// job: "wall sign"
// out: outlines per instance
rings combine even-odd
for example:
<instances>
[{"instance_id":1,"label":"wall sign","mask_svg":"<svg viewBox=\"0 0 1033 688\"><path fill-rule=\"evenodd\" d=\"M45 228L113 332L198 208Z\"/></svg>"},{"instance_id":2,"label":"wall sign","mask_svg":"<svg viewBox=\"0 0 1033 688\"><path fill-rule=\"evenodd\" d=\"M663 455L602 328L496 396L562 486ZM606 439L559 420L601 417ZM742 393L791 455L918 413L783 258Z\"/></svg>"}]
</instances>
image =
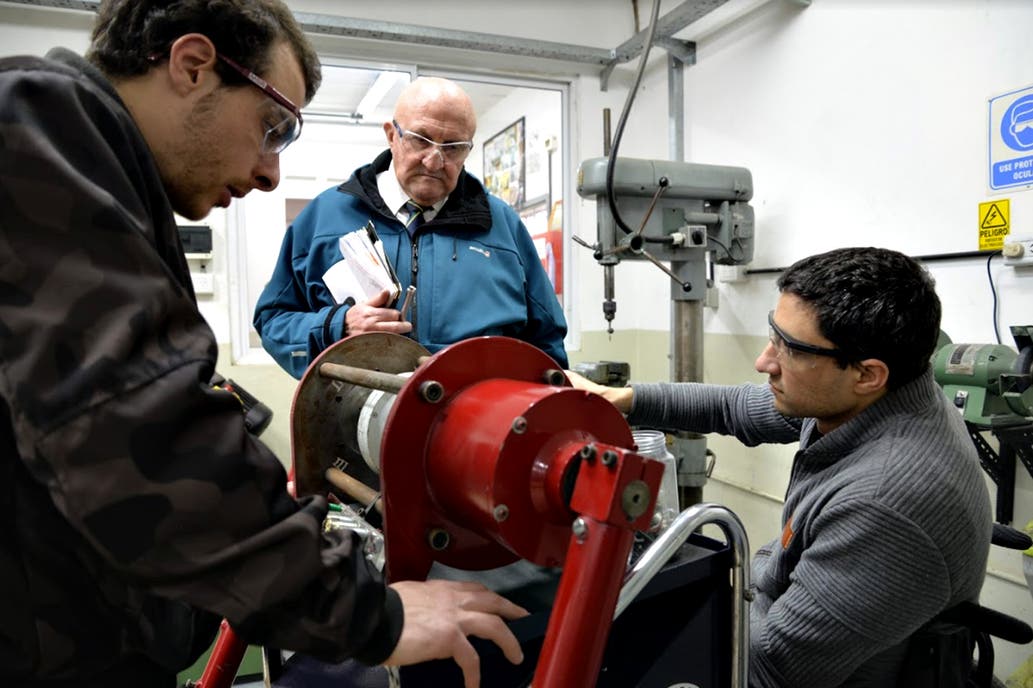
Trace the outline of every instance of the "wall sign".
<instances>
[{"instance_id":1,"label":"wall sign","mask_svg":"<svg viewBox=\"0 0 1033 688\"><path fill-rule=\"evenodd\" d=\"M993 191L1033 185L1033 86L990 98L988 123L989 187Z\"/></svg>"},{"instance_id":2,"label":"wall sign","mask_svg":"<svg viewBox=\"0 0 1033 688\"><path fill-rule=\"evenodd\" d=\"M1005 239L1010 231L1010 202L1008 198L979 204L979 251L1000 250L1003 246Z\"/></svg>"}]
</instances>

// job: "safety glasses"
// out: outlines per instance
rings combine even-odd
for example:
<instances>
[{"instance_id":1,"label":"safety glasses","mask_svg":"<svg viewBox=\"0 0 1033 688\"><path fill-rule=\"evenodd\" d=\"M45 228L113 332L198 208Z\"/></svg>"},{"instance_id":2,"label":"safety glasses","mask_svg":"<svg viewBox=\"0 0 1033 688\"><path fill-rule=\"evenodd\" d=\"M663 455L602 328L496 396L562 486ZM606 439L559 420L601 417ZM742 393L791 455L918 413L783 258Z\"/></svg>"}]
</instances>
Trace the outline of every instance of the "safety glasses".
<instances>
[{"instance_id":1,"label":"safety glasses","mask_svg":"<svg viewBox=\"0 0 1033 688\"><path fill-rule=\"evenodd\" d=\"M797 354L805 354L815 356L833 357L839 360L843 360L843 353L841 349L821 347L803 342L792 337L780 329L773 320L773 310L768 314L769 338L779 360L794 360L803 358Z\"/></svg>"},{"instance_id":2,"label":"safety glasses","mask_svg":"<svg viewBox=\"0 0 1033 688\"><path fill-rule=\"evenodd\" d=\"M416 133L403 129L396 121L392 120L393 126L404 144L412 153L422 156L426 155L434 149L440 153L444 161L457 164L462 163L472 150L473 141L462 141L443 143L438 143Z\"/></svg>"},{"instance_id":3,"label":"safety glasses","mask_svg":"<svg viewBox=\"0 0 1033 688\"><path fill-rule=\"evenodd\" d=\"M280 107L279 112L283 117L274 117L275 121L267 121L262 150L263 154L279 154L300 137L303 123L302 115L299 108L289 99L263 79L252 71L242 66L232 59L217 53L217 57L224 63L266 94Z\"/></svg>"}]
</instances>

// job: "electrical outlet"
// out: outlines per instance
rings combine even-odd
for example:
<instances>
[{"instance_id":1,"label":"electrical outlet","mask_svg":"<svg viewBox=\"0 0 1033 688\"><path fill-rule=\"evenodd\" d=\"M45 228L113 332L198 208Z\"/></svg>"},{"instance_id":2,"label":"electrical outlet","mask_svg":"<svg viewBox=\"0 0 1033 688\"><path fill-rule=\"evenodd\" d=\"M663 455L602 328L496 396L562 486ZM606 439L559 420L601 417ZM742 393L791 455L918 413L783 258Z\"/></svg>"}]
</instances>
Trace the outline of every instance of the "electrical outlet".
<instances>
[{"instance_id":1,"label":"electrical outlet","mask_svg":"<svg viewBox=\"0 0 1033 688\"><path fill-rule=\"evenodd\" d=\"M1015 266L1033 266L1033 237L1027 236L1008 236L1005 241L1002 248L1002 255L1005 264Z\"/></svg>"},{"instance_id":2,"label":"electrical outlet","mask_svg":"<svg viewBox=\"0 0 1033 688\"><path fill-rule=\"evenodd\" d=\"M194 287L195 294L214 294L214 275L210 273L200 272L191 272L191 277Z\"/></svg>"}]
</instances>

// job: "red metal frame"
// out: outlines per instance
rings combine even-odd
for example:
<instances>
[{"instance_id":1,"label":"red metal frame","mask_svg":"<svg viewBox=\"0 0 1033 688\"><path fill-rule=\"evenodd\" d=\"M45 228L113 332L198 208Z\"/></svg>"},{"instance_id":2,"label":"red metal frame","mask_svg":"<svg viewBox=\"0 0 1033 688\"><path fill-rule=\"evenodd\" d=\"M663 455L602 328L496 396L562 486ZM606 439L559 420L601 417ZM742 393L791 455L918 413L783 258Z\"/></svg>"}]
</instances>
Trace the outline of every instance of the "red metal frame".
<instances>
[{"instance_id":1,"label":"red metal frame","mask_svg":"<svg viewBox=\"0 0 1033 688\"><path fill-rule=\"evenodd\" d=\"M200 680L190 685L196 688L226 688L232 685L247 648L247 643L234 632L227 621L223 620L213 649Z\"/></svg>"},{"instance_id":2,"label":"red metal frame","mask_svg":"<svg viewBox=\"0 0 1033 688\"><path fill-rule=\"evenodd\" d=\"M663 471L663 465L627 451L616 451L616 463L607 465L602 458L608 448L594 447L603 450L594 459L583 461L570 506L581 515L570 539L565 566L555 600L533 683L544 688L595 684L633 540L633 530L647 528L654 511L655 497ZM643 500L634 507L643 511L636 519L629 518L627 500L629 496Z\"/></svg>"}]
</instances>

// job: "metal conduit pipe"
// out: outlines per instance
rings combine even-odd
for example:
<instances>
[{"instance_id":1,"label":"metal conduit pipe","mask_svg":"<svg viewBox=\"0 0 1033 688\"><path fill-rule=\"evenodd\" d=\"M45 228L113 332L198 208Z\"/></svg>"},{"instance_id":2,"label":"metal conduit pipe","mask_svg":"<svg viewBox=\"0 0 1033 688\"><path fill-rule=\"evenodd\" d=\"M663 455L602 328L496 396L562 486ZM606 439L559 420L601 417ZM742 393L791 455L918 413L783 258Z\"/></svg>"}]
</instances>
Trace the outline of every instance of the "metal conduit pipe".
<instances>
[{"instance_id":1,"label":"metal conduit pipe","mask_svg":"<svg viewBox=\"0 0 1033 688\"><path fill-rule=\"evenodd\" d=\"M620 615L685 542L693 532L705 524L712 523L720 527L733 551L732 586L732 660L731 685L735 688L746 688L748 679L749 629L749 603L751 599L749 563L749 545L745 529L737 516L725 507L719 505L703 503L685 509L642 555L627 574L616 605L614 619Z\"/></svg>"}]
</instances>

